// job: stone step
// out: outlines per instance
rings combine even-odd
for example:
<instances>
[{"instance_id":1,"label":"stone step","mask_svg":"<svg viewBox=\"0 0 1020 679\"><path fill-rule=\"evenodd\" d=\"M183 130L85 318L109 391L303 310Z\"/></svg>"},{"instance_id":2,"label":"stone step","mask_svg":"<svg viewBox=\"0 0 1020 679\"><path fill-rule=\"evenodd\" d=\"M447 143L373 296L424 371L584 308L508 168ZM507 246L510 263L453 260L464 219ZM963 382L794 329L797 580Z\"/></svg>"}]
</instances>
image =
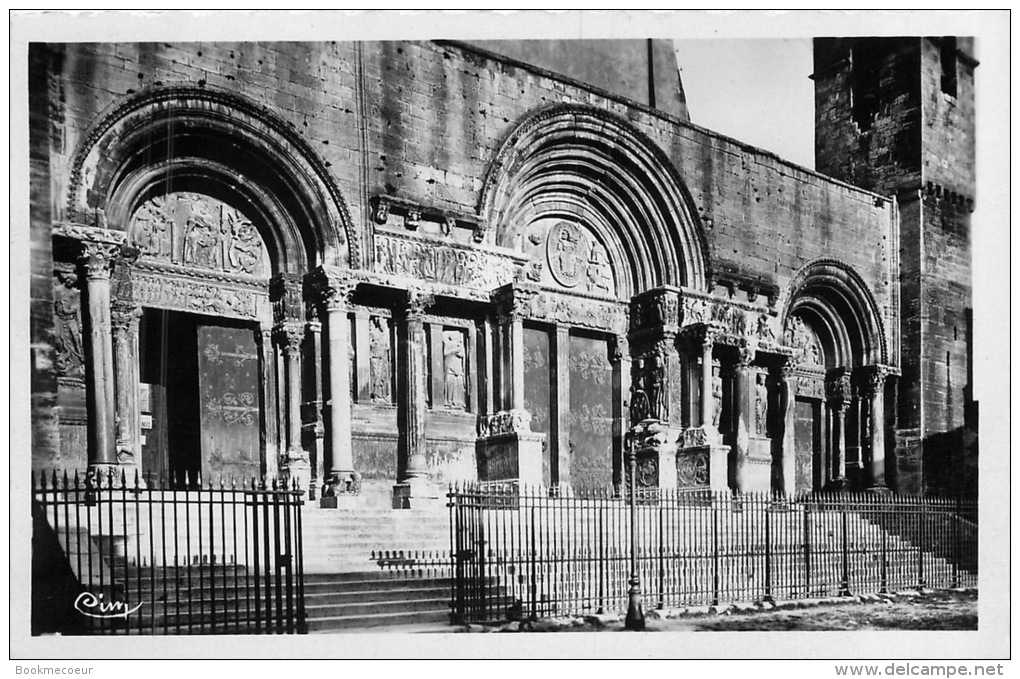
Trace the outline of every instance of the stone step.
<instances>
[{"instance_id":1,"label":"stone step","mask_svg":"<svg viewBox=\"0 0 1020 679\"><path fill-rule=\"evenodd\" d=\"M431 599L438 599L449 600L452 585L448 584L440 587L406 587L398 589L378 589L368 588L362 589L350 588L340 591L333 589L320 593L316 591L311 593L306 587L305 596L306 606L356 604L390 600L405 601L411 601Z\"/></svg>"},{"instance_id":2,"label":"stone step","mask_svg":"<svg viewBox=\"0 0 1020 679\"><path fill-rule=\"evenodd\" d=\"M400 599L392 600L383 600L319 604L306 604L306 614L309 621L322 618L378 615L392 613L443 611L449 612L450 598L448 594L445 596L404 600Z\"/></svg>"},{"instance_id":3,"label":"stone step","mask_svg":"<svg viewBox=\"0 0 1020 679\"><path fill-rule=\"evenodd\" d=\"M423 625L427 623L450 623L450 612L448 608L432 610L375 614L356 616L334 616L312 619L308 620L308 629L310 633L326 633L339 630L401 625Z\"/></svg>"}]
</instances>

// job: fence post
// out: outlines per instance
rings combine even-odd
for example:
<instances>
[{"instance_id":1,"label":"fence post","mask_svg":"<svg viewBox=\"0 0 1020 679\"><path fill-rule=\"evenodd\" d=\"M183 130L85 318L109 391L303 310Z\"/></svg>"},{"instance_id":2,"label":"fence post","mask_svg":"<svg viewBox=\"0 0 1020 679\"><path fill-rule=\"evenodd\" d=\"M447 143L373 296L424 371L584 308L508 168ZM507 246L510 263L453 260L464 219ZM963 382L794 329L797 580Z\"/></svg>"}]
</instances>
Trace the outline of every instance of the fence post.
<instances>
[{"instance_id":1,"label":"fence post","mask_svg":"<svg viewBox=\"0 0 1020 679\"><path fill-rule=\"evenodd\" d=\"M920 526L918 544L918 587L921 588L925 587L924 567L924 557L926 540L925 536L927 529L927 502L926 498L922 497L919 499L921 508L919 513L920 517L919 522Z\"/></svg>"},{"instance_id":2,"label":"fence post","mask_svg":"<svg viewBox=\"0 0 1020 679\"><path fill-rule=\"evenodd\" d=\"M842 579L840 589L840 596L850 596L849 581L849 553L848 530L848 523L847 506L845 500L840 499L841 507L842 557Z\"/></svg>"},{"instance_id":3,"label":"fence post","mask_svg":"<svg viewBox=\"0 0 1020 679\"><path fill-rule=\"evenodd\" d=\"M531 540L530 553L531 557L530 570L530 578L531 620L537 619L537 584L536 561L537 557L536 544L536 537L535 506L531 503L530 512L530 522Z\"/></svg>"},{"instance_id":4,"label":"fence post","mask_svg":"<svg viewBox=\"0 0 1020 679\"><path fill-rule=\"evenodd\" d=\"M804 504L804 544L805 566L805 595L810 597L811 565L811 550L810 537L811 533L810 518L810 510L811 504L808 502Z\"/></svg>"},{"instance_id":5,"label":"fence post","mask_svg":"<svg viewBox=\"0 0 1020 679\"><path fill-rule=\"evenodd\" d=\"M771 559L771 520L770 522L771 506L767 501L764 508L765 538L765 591L763 600L771 603L775 601L772 594Z\"/></svg>"},{"instance_id":6,"label":"fence post","mask_svg":"<svg viewBox=\"0 0 1020 679\"><path fill-rule=\"evenodd\" d=\"M664 527L664 510L665 498L660 494L658 498L658 543L659 551L658 574L658 591L659 595L657 609L664 609L665 592L664 590L665 566Z\"/></svg>"},{"instance_id":7,"label":"fence post","mask_svg":"<svg viewBox=\"0 0 1020 679\"><path fill-rule=\"evenodd\" d=\"M952 587L956 588L960 586L960 582L959 569L962 556L960 528L962 517L961 499L958 493L955 499L955 514L953 517L953 533L954 553L953 566Z\"/></svg>"},{"instance_id":8,"label":"fence post","mask_svg":"<svg viewBox=\"0 0 1020 679\"><path fill-rule=\"evenodd\" d=\"M880 593L888 593L888 577L887 573L888 563L887 543L888 517L888 502L884 499L879 497L879 510L882 519L880 523L881 547L881 574Z\"/></svg>"},{"instance_id":9,"label":"fence post","mask_svg":"<svg viewBox=\"0 0 1020 679\"><path fill-rule=\"evenodd\" d=\"M713 550L713 605L718 605L720 598L719 594L720 592L719 534L718 517L717 496L714 492L711 496L712 526Z\"/></svg>"}]
</instances>

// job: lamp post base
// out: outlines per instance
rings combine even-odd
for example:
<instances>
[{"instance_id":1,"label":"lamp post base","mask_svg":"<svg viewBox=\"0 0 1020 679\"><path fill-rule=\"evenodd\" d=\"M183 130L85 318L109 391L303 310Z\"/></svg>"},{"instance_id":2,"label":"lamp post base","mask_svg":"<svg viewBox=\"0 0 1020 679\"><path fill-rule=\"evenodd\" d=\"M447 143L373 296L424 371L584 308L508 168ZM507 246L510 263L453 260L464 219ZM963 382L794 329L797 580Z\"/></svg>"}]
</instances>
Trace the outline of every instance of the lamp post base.
<instances>
[{"instance_id":1,"label":"lamp post base","mask_svg":"<svg viewBox=\"0 0 1020 679\"><path fill-rule=\"evenodd\" d=\"M625 620L625 629L635 631L640 631L645 629L645 619L643 614L641 598L641 592L638 577L635 575L630 578L629 583L630 584L628 609Z\"/></svg>"}]
</instances>

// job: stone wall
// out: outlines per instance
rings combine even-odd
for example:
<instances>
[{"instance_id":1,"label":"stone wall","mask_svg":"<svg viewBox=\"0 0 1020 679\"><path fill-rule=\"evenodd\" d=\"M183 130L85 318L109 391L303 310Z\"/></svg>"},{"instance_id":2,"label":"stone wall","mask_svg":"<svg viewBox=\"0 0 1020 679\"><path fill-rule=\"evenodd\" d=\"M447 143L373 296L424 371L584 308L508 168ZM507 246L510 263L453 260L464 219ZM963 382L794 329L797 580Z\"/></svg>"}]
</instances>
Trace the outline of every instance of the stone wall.
<instances>
[{"instance_id":1,"label":"stone wall","mask_svg":"<svg viewBox=\"0 0 1020 679\"><path fill-rule=\"evenodd\" d=\"M403 203L476 218L483 182L502 143L521 122L542 108L565 102L589 106L620 117L662 150L675 167L707 239L711 291L747 300L761 293L781 293L802 266L818 258L838 258L858 272L878 303L889 342L896 337L894 275L897 259L892 202L783 161L777 157L606 92L449 42L331 43L104 43L33 47L31 133L34 273L45 278L50 268L48 226L67 217L70 163L98 120L117 103L144 90L183 85L227 90L248 98L283 121L313 147L340 188L360 238L370 244L372 197L382 195ZM52 412L54 386L46 382L53 372L46 362L52 343L52 285L33 285L33 325L35 461L44 466L58 448ZM458 458L451 440L470 439L471 431L458 425L431 444L434 460ZM448 238L470 244L471 230L455 227ZM439 230L440 222L423 222L422 231ZM373 456L386 455L382 435Z\"/></svg>"}]
</instances>

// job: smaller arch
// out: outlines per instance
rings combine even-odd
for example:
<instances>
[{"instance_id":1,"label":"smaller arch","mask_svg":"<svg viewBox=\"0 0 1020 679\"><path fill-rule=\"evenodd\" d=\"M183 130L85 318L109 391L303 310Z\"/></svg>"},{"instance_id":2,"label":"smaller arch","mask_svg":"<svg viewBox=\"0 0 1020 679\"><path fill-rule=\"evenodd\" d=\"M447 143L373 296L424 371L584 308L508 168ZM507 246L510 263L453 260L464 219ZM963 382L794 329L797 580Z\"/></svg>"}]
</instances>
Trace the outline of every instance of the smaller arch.
<instances>
[{"instance_id":1,"label":"smaller arch","mask_svg":"<svg viewBox=\"0 0 1020 679\"><path fill-rule=\"evenodd\" d=\"M103 210L110 228L124 229L133 210L155 191L178 190L181 186L202 187L201 192L246 203L262 217L263 238L273 251L274 269L294 273L322 264L360 267L358 238L345 202L325 163L292 127L259 104L239 95L211 87L176 86L151 88L115 103L91 125L73 155L66 205L69 216Z\"/></svg>"},{"instance_id":2,"label":"smaller arch","mask_svg":"<svg viewBox=\"0 0 1020 679\"><path fill-rule=\"evenodd\" d=\"M526 118L506 138L489 167L480 196L479 212L495 245L512 246L525 227L523 216L537 214L543 207L566 201L585 206L587 217L585 222L609 251L621 257L614 268L623 280L618 292L631 295L660 285L681 285L705 291L709 278L707 245L694 203L669 158L652 140L626 120L598 108L565 103L543 109Z\"/></svg>"},{"instance_id":3,"label":"smaller arch","mask_svg":"<svg viewBox=\"0 0 1020 679\"><path fill-rule=\"evenodd\" d=\"M782 327L788 327L791 317L799 317L809 324L822 343L827 368L842 365L853 367L880 363L888 365L888 352L885 331L878 305L863 278L848 264L832 259L819 259L808 263L797 272L788 287L781 317Z\"/></svg>"}]
</instances>

